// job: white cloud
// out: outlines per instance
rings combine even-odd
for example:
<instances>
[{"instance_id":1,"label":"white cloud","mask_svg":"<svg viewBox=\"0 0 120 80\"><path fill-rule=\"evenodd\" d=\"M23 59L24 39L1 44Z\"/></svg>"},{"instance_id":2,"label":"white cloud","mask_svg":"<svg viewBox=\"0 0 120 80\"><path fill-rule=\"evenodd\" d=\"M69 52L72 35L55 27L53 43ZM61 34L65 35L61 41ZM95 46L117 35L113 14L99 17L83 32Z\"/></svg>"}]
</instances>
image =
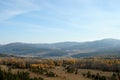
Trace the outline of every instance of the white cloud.
<instances>
[{"instance_id":1,"label":"white cloud","mask_svg":"<svg viewBox=\"0 0 120 80\"><path fill-rule=\"evenodd\" d=\"M39 8L38 6L33 3L29 0L9 0L8 2L6 1L0 1L1 6L0 7L1 7L0 12L0 21L8 20L9 19L15 16L26 13L36 10L40 9Z\"/></svg>"}]
</instances>

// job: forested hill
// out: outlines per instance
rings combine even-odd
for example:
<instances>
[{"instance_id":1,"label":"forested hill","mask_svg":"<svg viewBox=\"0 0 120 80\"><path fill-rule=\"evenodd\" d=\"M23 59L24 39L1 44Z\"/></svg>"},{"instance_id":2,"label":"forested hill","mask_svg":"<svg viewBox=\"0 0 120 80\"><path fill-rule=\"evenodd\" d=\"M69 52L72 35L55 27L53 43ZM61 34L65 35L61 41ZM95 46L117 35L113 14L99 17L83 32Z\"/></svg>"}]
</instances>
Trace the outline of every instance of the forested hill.
<instances>
[{"instance_id":1,"label":"forested hill","mask_svg":"<svg viewBox=\"0 0 120 80\"><path fill-rule=\"evenodd\" d=\"M18 55L23 56L21 55L26 56L33 56L50 57L84 57L89 56L106 55L120 55L120 40L114 39L103 39L101 40L92 41L84 42L64 42L48 44L47 43L45 44L36 44L20 43L12 43L4 45L0 45L0 54Z\"/></svg>"}]
</instances>

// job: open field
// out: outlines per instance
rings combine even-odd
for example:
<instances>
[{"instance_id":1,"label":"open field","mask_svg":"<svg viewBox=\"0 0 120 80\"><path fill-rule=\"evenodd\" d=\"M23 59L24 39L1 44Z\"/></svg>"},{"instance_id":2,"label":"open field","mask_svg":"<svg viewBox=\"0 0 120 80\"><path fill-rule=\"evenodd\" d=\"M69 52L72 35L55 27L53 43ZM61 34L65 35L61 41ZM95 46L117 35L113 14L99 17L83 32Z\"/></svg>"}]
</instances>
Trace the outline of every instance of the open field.
<instances>
[{"instance_id":1,"label":"open field","mask_svg":"<svg viewBox=\"0 0 120 80\"><path fill-rule=\"evenodd\" d=\"M12 75L16 74L15 75L17 76L15 80L23 80L18 75L28 75L27 79L25 76L24 80L120 80L120 61L119 59L101 59L97 58L83 59L67 59L61 60L43 59L37 59L21 58L17 58L13 57L15 58L0 58L0 63L1 71L6 72L5 74ZM5 80L9 80L11 79L7 79ZM9 73L11 74L8 74Z\"/></svg>"}]
</instances>

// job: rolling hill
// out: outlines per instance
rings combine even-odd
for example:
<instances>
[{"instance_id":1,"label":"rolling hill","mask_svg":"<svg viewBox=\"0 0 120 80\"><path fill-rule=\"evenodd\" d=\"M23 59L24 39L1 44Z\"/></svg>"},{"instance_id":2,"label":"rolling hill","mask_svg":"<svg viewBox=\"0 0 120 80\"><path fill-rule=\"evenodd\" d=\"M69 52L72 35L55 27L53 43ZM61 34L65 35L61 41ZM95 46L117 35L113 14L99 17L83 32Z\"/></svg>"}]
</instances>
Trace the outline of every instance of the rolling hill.
<instances>
[{"instance_id":1,"label":"rolling hill","mask_svg":"<svg viewBox=\"0 0 120 80\"><path fill-rule=\"evenodd\" d=\"M64 42L49 44L36 44L20 43L12 43L4 45L0 45L0 54L6 54L24 56L28 55L31 56L49 57L86 57L90 56L105 55L120 55L120 40L114 39L104 39L100 40L85 42Z\"/></svg>"}]
</instances>

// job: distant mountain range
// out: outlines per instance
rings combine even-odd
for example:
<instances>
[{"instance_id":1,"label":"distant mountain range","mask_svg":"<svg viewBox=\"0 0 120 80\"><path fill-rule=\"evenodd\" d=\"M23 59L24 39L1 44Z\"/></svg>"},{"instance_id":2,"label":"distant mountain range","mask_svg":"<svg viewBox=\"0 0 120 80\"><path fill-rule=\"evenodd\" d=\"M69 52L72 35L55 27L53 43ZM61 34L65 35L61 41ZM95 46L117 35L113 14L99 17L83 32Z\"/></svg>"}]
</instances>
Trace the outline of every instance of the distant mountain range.
<instances>
[{"instance_id":1,"label":"distant mountain range","mask_svg":"<svg viewBox=\"0 0 120 80\"><path fill-rule=\"evenodd\" d=\"M44 57L84 57L95 56L112 55L120 55L120 40L114 39L104 39L100 40L84 42L64 42L49 44L34 44L20 43L16 42L18 43L12 43L4 45L0 45L0 54L3 55L8 55L23 56L27 56Z\"/></svg>"}]
</instances>

